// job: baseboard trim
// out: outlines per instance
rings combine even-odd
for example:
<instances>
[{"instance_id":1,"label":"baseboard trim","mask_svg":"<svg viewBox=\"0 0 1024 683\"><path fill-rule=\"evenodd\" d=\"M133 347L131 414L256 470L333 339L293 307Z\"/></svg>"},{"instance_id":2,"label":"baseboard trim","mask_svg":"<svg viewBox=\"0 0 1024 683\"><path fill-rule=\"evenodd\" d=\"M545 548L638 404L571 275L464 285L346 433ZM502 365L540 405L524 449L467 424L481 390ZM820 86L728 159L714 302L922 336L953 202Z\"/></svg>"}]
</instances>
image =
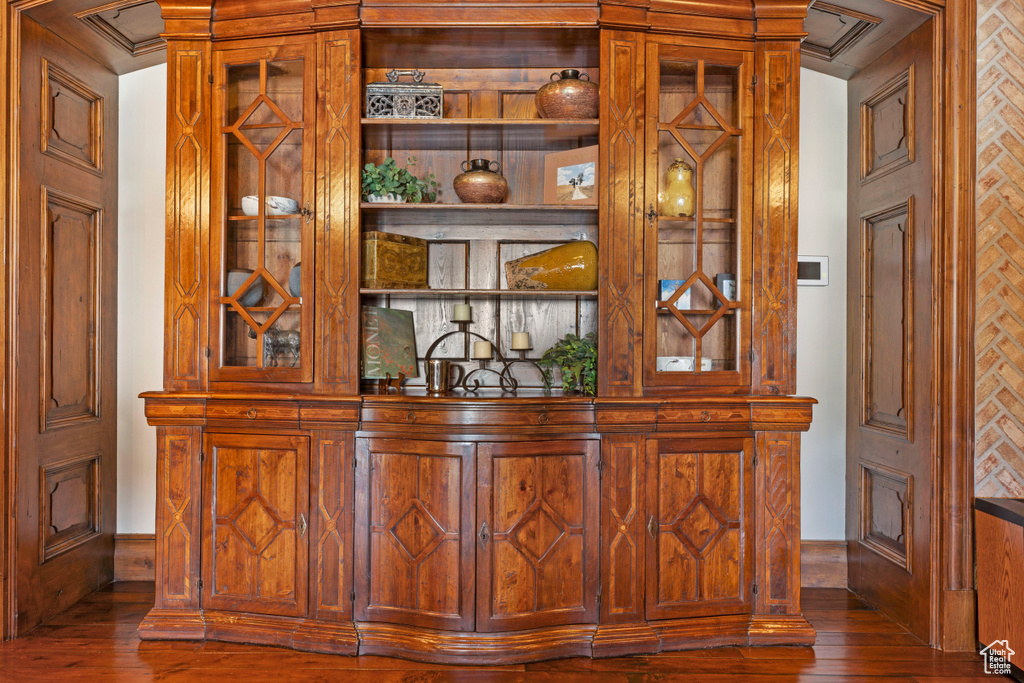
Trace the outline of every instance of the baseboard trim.
<instances>
[{"instance_id":1,"label":"baseboard trim","mask_svg":"<svg viewBox=\"0 0 1024 683\"><path fill-rule=\"evenodd\" d=\"M114 581L155 581L155 534L114 534Z\"/></svg>"},{"instance_id":2,"label":"baseboard trim","mask_svg":"<svg viewBox=\"0 0 1024 683\"><path fill-rule=\"evenodd\" d=\"M845 540L802 540L801 545L801 586L817 588L848 588L847 557L847 544Z\"/></svg>"},{"instance_id":3,"label":"baseboard trim","mask_svg":"<svg viewBox=\"0 0 1024 683\"><path fill-rule=\"evenodd\" d=\"M845 541L836 541L806 540L801 542L801 585L805 587L826 588L847 588L847 547ZM155 534L115 534L115 581L155 581Z\"/></svg>"}]
</instances>

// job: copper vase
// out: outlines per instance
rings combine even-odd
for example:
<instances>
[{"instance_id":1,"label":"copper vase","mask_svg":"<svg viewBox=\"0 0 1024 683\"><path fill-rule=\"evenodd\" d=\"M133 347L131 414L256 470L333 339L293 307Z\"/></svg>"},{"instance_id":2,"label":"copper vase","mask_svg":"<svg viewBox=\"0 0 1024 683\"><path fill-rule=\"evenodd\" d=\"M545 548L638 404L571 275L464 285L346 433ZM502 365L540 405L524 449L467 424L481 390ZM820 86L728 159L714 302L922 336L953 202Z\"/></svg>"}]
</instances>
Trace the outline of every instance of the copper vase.
<instances>
[{"instance_id":1,"label":"copper vase","mask_svg":"<svg viewBox=\"0 0 1024 683\"><path fill-rule=\"evenodd\" d=\"M540 88L535 95L535 103L541 118L564 119L591 119L598 118L599 103L598 86L589 80L589 75L576 69L567 69L551 74L551 81Z\"/></svg>"},{"instance_id":2,"label":"copper vase","mask_svg":"<svg viewBox=\"0 0 1024 683\"><path fill-rule=\"evenodd\" d=\"M485 159L474 159L469 161L464 161L461 166L463 172L454 178L453 183L454 191L462 202L471 204L498 203L503 200L508 190L508 184L506 180L501 174L498 162ZM491 165L495 166L495 170L491 170Z\"/></svg>"}]
</instances>

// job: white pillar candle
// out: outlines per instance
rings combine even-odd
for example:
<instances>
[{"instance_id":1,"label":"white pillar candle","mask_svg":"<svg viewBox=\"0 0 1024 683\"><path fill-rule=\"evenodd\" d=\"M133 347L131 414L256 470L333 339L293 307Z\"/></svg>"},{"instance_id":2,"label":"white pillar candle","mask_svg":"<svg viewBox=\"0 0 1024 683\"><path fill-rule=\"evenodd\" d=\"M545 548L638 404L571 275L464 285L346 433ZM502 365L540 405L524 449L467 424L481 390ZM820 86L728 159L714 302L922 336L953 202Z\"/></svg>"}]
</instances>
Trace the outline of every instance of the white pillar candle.
<instances>
[{"instance_id":1,"label":"white pillar candle","mask_svg":"<svg viewBox=\"0 0 1024 683\"><path fill-rule=\"evenodd\" d=\"M490 359L492 356L491 343L488 341L474 341L473 358L476 359Z\"/></svg>"},{"instance_id":2,"label":"white pillar candle","mask_svg":"<svg viewBox=\"0 0 1024 683\"><path fill-rule=\"evenodd\" d=\"M512 350L528 350L530 347L530 337L528 332L514 332L512 336L512 341L511 346Z\"/></svg>"},{"instance_id":3,"label":"white pillar candle","mask_svg":"<svg viewBox=\"0 0 1024 683\"><path fill-rule=\"evenodd\" d=\"M469 322L472 320L471 315L471 308L469 304L457 304L454 306L453 321L464 322Z\"/></svg>"}]
</instances>

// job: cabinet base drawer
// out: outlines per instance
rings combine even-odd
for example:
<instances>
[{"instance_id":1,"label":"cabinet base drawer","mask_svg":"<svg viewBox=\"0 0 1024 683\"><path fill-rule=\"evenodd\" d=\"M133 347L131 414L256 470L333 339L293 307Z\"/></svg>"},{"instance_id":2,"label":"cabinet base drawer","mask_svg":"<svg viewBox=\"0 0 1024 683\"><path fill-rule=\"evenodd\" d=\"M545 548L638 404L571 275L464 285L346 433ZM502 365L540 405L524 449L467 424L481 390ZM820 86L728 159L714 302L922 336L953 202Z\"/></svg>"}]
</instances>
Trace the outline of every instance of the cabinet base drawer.
<instances>
[{"instance_id":1,"label":"cabinet base drawer","mask_svg":"<svg viewBox=\"0 0 1024 683\"><path fill-rule=\"evenodd\" d=\"M434 427L449 429L486 428L507 430L518 427L559 427L561 432L568 428L577 427L577 431L593 431L594 412L587 408L546 407L496 406L482 409L478 407L438 408L418 405L386 406L365 405L363 411L363 430L373 430L380 427L393 428L404 426L420 429Z\"/></svg>"},{"instance_id":2,"label":"cabinet base drawer","mask_svg":"<svg viewBox=\"0 0 1024 683\"><path fill-rule=\"evenodd\" d=\"M227 401L209 400L206 406L206 416L208 422L224 421L239 421L263 423L270 422L286 422L297 423L299 418L299 409L296 403L269 403L265 402L253 403L242 401Z\"/></svg>"}]
</instances>

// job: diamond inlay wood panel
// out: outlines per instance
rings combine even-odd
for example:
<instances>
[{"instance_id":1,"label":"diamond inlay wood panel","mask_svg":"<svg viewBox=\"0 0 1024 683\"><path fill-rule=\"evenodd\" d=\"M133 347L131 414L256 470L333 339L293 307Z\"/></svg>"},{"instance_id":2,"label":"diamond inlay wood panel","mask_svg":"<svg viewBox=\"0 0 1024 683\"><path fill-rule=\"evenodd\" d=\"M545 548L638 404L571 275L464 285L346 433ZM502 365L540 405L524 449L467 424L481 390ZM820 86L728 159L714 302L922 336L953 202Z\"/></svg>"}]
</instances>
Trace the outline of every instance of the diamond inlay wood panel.
<instances>
[{"instance_id":1,"label":"diamond inlay wood panel","mask_svg":"<svg viewBox=\"0 0 1024 683\"><path fill-rule=\"evenodd\" d=\"M983 0L978 4L977 61L978 122L977 131L977 253L975 494L984 497L1024 497L1024 215L1024 30L1024 3L1019 0Z\"/></svg>"},{"instance_id":2,"label":"diamond inlay wood panel","mask_svg":"<svg viewBox=\"0 0 1024 683\"><path fill-rule=\"evenodd\" d=\"M477 631L510 631L544 625L592 623L596 620L596 563L597 489L596 468L599 445L594 441L555 441L481 444L478 449L478 519L482 527L478 534Z\"/></svg>"},{"instance_id":3,"label":"diamond inlay wood panel","mask_svg":"<svg viewBox=\"0 0 1024 683\"><path fill-rule=\"evenodd\" d=\"M746 603L749 573L744 524L749 513L747 471L742 442L734 452L715 452L707 442L648 441L647 486L651 496L647 532L647 617L656 619L731 613Z\"/></svg>"},{"instance_id":4,"label":"diamond inlay wood panel","mask_svg":"<svg viewBox=\"0 0 1024 683\"><path fill-rule=\"evenodd\" d=\"M204 562L204 605L209 608L294 616L302 616L306 610L306 560L308 440L303 437L215 435L207 436L206 502L209 517L204 535L209 545Z\"/></svg>"},{"instance_id":5,"label":"diamond inlay wood panel","mask_svg":"<svg viewBox=\"0 0 1024 683\"><path fill-rule=\"evenodd\" d=\"M472 559L473 527L473 444L426 442L391 439L360 439L357 446L356 521L356 616L357 620L399 623L449 630L471 630L473 615L473 570Z\"/></svg>"}]
</instances>

